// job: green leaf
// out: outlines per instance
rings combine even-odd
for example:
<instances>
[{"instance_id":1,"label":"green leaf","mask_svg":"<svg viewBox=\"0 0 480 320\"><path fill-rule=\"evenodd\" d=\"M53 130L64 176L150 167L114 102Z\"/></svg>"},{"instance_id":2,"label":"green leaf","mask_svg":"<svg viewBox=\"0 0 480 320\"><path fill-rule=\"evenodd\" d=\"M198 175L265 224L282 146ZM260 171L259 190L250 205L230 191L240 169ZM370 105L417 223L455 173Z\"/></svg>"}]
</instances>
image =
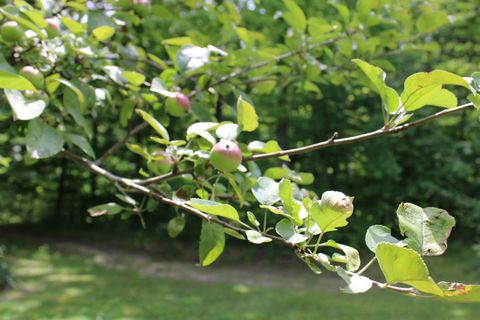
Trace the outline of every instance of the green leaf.
<instances>
[{"instance_id":1,"label":"green leaf","mask_svg":"<svg viewBox=\"0 0 480 320\"><path fill-rule=\"evenodd\" d=\"M265 171L264 176L275 180L278 180L288 176L289 174L289 169L284 167L270 167Z\"/></svg>"},{"instance_id":2,"label":"green leaf","mask_svg":"<svg viewBox=\"0 0 480 320\"><path fill-rule=\"evenodd\" d=\"M297 203L294 198L293 195L293 184L287 179L283 179L279 184L279 195L281 200L284 207L291 215L297 217L299 219L298 214L301 208L301 204Z\"/></svg>"},{"instance_id":3,"label":"green leaf","mask_svg":"<svg viewBox=\"0 0 480 320\"><path fill-rule=\"evenodd\" d=\"M443 254L447 248L447 240L455 223L455 218L448 214L448 212L442 209L430 207L422 208L411 203L401 203L397 210L397 215L399 219L400 232L407 237L407 243L409 247L419 252L421 255L434 256Z\"/></svg>"},{"instance_id":4,"label":"green leaf","mask_svg":"<svg viewBox=\"0 0 480 320\"><path fill-rule=\"evenodd\" d=\"M200 136L207 140L208 141L213 145L216 143L216 139L207 131L211 131L215 129L219 126L219 124L215 122L197 122L199 123L195 123L188 127L187 132L186 139L189 140L196 136Z\"/></svg>"},{"instance_id":5,"label":"green leaf","mask_svg":"<svg viewBox=\"0 0 480 320\"><path fill-rule=\"evenodd\" d=\"M82 127L85 132L90 139L93 135L91 124L81 113L79 106L75 105L70 105L72 106L65 106L65 111L69 113L77 124L81 127Z\"/></svg>"},{"instance_id":6,"label":"green leaf","mask_svg":"<svg viewBox=\"0 0 480 320\"><path fill-rule=\"evenodd\" d=\"M224 233L228 235L238 239L241 240L246 240L246 238L240 233L234 230L226 228L223 228Z\"/></svg>"},{"instance_id":7,"label":"green leaf","mask_svg":"<svg viewBox=\"0 0 480 320\"><path fill-rule=\"evenodd\" d=\"M122 75L128 82L136 86L139 86L143 84L145 80L145 76L143 74L133 71L123 71Z\"/></svg>"},{"instance_id":8,"label":"green leaf","mask_svg":"<svg viewBox=\"0 0 480 320\"><path fill-rule=\"evenodd\" d=\"M82 91L75 85L70 81L62 78L56 78L51 81L55 81L60 83L66 86L73 91L76 95L80 104L80 108L82 111L85 101L85 99Z\"/></svg>"},{"instance_id":9,"label":"green leaf","mask_svg":"<svg viewBox=\"0 0 480 320\"><path fill-rule=\"evenodd\" d=\"M93 30L92 32L94 36L97 40L102 41L106 40L113 36L115 32L115 29L109 26L103 25L104 26L100 26L94 29Z\"/></svg>"},{"instance_id":10,"label":"green leaf","mask_svg":"<svg viewBox=\"0 0 480 320\"><path fill-rule=\"evenodd\" d=\"M248 145L248 150L254 152L271 153L275 152L282 151L282 150L277 141L273 140L271 140L265 143L260 141L255 140L255 141L250 142ZM288 155L283 156L279 157L279 159L286 161L290 161L290 159Z\"/></svg>"},{"instance_id":11,"label":"green leaf","mask_svg":"<svg viewBox=\"0 0 480 320\"><path fill-rule=\"evenodd\" d=\"M250 211L248 211L246 212L248 221L253 225L257 227L261 225L260 224L258 220L257 220L255 215Z\"/></svg>"},{"instance_id":12,"label":"green leaf","mask_svg":"<svg viewBox=\"0 0 480 320\"><path fill-rule=\"evenodd\" d=\"M443 295L442 291L429 275L429 272L424 262L419 254L415 251L407 248L403 248L389 243L381 243L377 246L376 253L379 264L388 284L403 283L412 286L418 290L427 293L435 295Z\"/></svg>"},{"instance_id":13,"label":"green leaf","mask_svg":"<svg viewBox=\"0 0 480 320\"><path fill-rule=\"evenodd\" d=\"M388 227L381 225L374 225L369 227L366 233L365 238L365 242L367 246L371 251L375 253L376 248L380 242L385 242L395 244L400 241L392 236L391 235L391 231Z\"/></svg>"},{"instance_id":14,"label":"green leaf","mask_svg":"<svg viewBox=\"0 0 480 320\"><path fill-rule=\"evenodd\" d=\"M202 226L200 237L199 250L199 258L201 266L207 266L214 262L222 253L224 249L225 245L225 235L223 229L220 225L203 221Z\"/></svg>"},{"instance_id":15,"label":"green leaf","mask_svg":"<svg viewBox=\"0 0 480 320\"><path fill-rule=\"evenodd\" d=\"M280 200L279 191L279 187L278 183L271 179L266 177L259 177L252 187L252 192L255 197L260 204L267 205L272 205Z\"/></svg>"},{"instance_id":16,"label":"green leaf","mask_svg":"<svg viewBox=\"0 0 480 320\"><path fill-rule=\"evenodd\" d=\"M358 59L351 60L361 69L369 81L374 90L380 95L382 100L386 107L386 109L389 113L393 113L398 109L399 103L399 97L396 91L392 88L387 86L385 83L386 74L381 68L374 66L362 60Z\"/></svg>"},{"instance_id":17,"label":"green leaf","mask_svg":"<svg viewBox=\"0 0 480 320\"><path fill-rule=\"evenodd\" d=\"M152 116L148 113L142 110L138 109L136 109L137 114L143 118L162 138L168 141L170 140L169 134L165 127Z\"/></svg>"},{"instance_id":18,"label":"green leaf","mask_svg":"<svg viewBox=\"0 0 480 320\"><path fill-rule=\"evenodd\" d=\"M116 83L120 85L124 85L127 81L128 80L124 78L122 69L116 66L104 66L103 69L108 76Z\"/></svg>"},{"instance_id":19,"label":"green leaf","mask_svg":"<svg viewBox=\"0 0 480 320\"><path fill-rule=\"evenodd\" d=\"M95 157L95 153L93 149L87 139L80 135L71 133L64 133L65 140L77 146L78 147L89 156L94 159Z\"/></svg>"},{"instance_id":20,"label":"green leaf","mask_svg":"<svg viewBox=\"0 0 480 320\"><path fill-rule=\"evenodd\" d=\"M227 124L221 124L216 130L216 134L219 139L231 140L231 141L235 140L240 132L239 127L237 124L229 123L225 123Z\"/></svg>"},{"instance_id":21,"label":"green leaf","mask_svg":"<svg viewBox=\"0 0 480 320\"><path fill-rule=\"evenodd\" d=\"M322 205L322 201L317 201L312 204L310 213L320 228L324 232L337 231L337 228L346 226L348 223L347 219L352 215L352 212L345 212L341 210L336 210L328 207L324 205Z\"/></svg>"},{"instance_id":22,"label":"green leaf","mask_svg":"<svg viewBox=\"0 0 480 320\"><path fill-rule=\"evenodd\" d=\"M180 48L177 52L176 57L176 64L178 68L182 71L188 71L197 69L208 63L210 54L210 49L192 45L185 45Z\"/></svg>"},{"instance_id":23,"label":"green leaf","mask_svg":"<svg viewBox=\"0 0 480 320\"><path fill-rule=\"evenodd\" d=\"M355 248L335 242L334 240L329 240L325 243L321 245L326 246L327 246L341 250L344 252L346 260L346 266L348 271L356 271L360 267L361 263L359 252Z\"/></svg>"},{"instance_id":24,"label":"green leaf","mask_svg":"<svg viewBox=\"0 0 480 320\"><path fill-rule=\"evenodd\" d=\"M338 267L336 269L337 274L347 283L347 287L340 289L346 293L350 293L354 294L363 293L367 291L371 288L373 284L372 280L364 276L360 276L355 274L351 276L342 268Z\"/></svg>"},{"instance_id":25,"label":"green leaf","mask_svg":"<svg viewBox=\"0 0 480 320\"><path fill-rule=\"evenodd\" d=\"M237 210L229 204L224 204L213 201L195 198L193 198L186 202L186 203L194 208L206 213L214 215L219 216L225 217L236 221L240 221Z\"/></svg>"},{"instance_id":26,"label":"green leaf","mask_svg":"<svg viewBox=\"0 0 480 320\"><path fill-rule=\"evenodd\" d=\"M173 238L177 237L183 230L185 226L185 216L181 215L178 215L170 220L167 225L167 232L170 237Z\"/></svg>"},{"instance_id":27,"label":"green leaf","mask_svg":"<svg viewBox=\"0 0 480 320\"><path fill-rule=\"evenodd\" d=\"M283 17L285 20L291 27L300 32L304 32L306 28L307 24L307 21L304 13L302 9L296 4L294 0L283 0L284 3L288 10L288 11L283 13Z\"/></svg>"},{"instance_id":28,"label":"green leaf","mask_svg":"<svg viewBox=\"0 0 480 320\"><path fill-rule=\"evenodd\" d=\"M472 82L474 87L478 92L480 89L480 72L475 72L471 74ZM1 59L1 55L0 57Z\"/></svg>"},{"instance_id":29,"label":"green leaf","mask_svg":"<svg viewBox=\"0 0 480 320\"><path fill-rule=\"evenodd\" d=\"M247 230L245 233L247 237L248 241L249 241L255 244L260 244L267 243L272 241L272 239L264 236L259 232L254 230Z\"/></svg>"},{"instance_id":30,"label":"green leaf","mask_svg":"<svg viewBox=\"0 0 480 320\"><path fill-rule=\"evenodd\" d=\"M175 93L168 90L167 87L167 86L161 78L155 77L152 81L150 89L153 92L155 92L167 97L174 98L175 98L176 94Z\"/></svg>"},{"instance_id":31,"label":"green leaf","mask_svg":"<svg viewBox=\"0 0 480 320\"><path fill-rule=\"evenodd\" d=\"M164 45L169 45L180 46L193 44L193 42L191 38L189 37L174 37L176 38L165 39L160 42Z\"/></svg>"},{"instance_id":32,"label":"green leaf","mask_svg":"<svg viewBox=\"0 0 480 320\"><path fill-rule=\"evenodd\" d=\"M126 146L130 151L135 153L141 156L146 159L152 158L151 157L151 155L145 150L140 145L127 143Z\"/></svg>"},{"instance_id":33,"label":"green leaf","mask_svg":"<svg viewBox=\"0 0 480 320\"><path fill-rule=\"evenodd\" d=\"M294 244L302 243L308 239L308 237L303 234L297 233L295 229L295 227L291 220L287 219L281 219L276 225L275 229L277 233L278 234L288 242Z\"/></svg>"},{"instance_id":34,"label":"green leaf","mask_svg":"<svg viewBox=\"0 0 480 320\"><path fill-rule=\"evenodd\" d=\"M19 75L4 71L0 71L0 88L9 89L24 90L28 90L37 91L37 90L30 81Z\"/></svg>"},{"instance_id":35,"label":"green leaf","mask_svg":"<svg viewBox=\"0 0 480 320\"><path fill-rule=\"evenodd\" d=\"M109 215L114 215L120 213L123 209L123 207L116 203L111 202L92 207L87 210L90 216L95 217L108 214Z\"/></svg>"},{"instance_id":36,"label":"green leaf","mask_svg":"<svg viewBox=\"0 0 480 320\"><path fill-rule=\"evenodd\" d=\"M76 21L72 19L62 15L61 19L62 23L75 35L77 36L81 36L85 34L87 30L86 25L82 23Z\"/></svg>"},{"instance_id":37,"label":"green leaf","mask_svg":"<svg viewBox=\"0 0 480 320\"><path fill-rule=\"evenodd\" d=\"M12 89L5 89L4 91L7 99L11 107L13 112L13 116L14 120L29 120L34 119L41 115L45 109L46 105L45 101L41 100L31 101L27 101L24 96L20 91Z\"/></svg>"},{"instance_id":38,"label":"green leaf","mask_svg":"<svg viewBox=\"0 0 480 320\"><path fill-rule=\"evenodd\" d=\"M266 209L270 212L274 214L279 215L286 218L290 220L296 225L300 225L304 222L302 220L297 217L292 216L286 212L284 211L283 207L277 207L269 205L259 205L260 208Z\"/></svg>"},{"instance_id":39,"label":"green leaf","mask_svg":"<svg viewBox=\"0 0 480 320\"><path fill-rule=\"evenodd\" d=\"M28 132L26 138L26 143L27 151L32 159L37 159L48 158L60 152L63 147L64 142L61 136L55 129L36 120L30 120L28 127Z\"/></svg>"},{"instance_id":40,"label":"green leaf","mask_svg":"<svg viewBox=\"0 0 480 320\"><path fill-rule=\"evenodd\" d=\"M236 196L240 206L240 208L242 208L244 204L244 199L243 194L240 188L237 183L235 176L233 174L225 172L223 175L228 181L234 192Z\"/></svg>"},{"instance_id":41,"label":"green leaf","mask_svg":"<svg viewBox=\"0 0 480 320\"><path fill-rule=\"evenodd\" d=\"M419 89L410 95L404 103L403 105L406 111L413 111L423 107L423 106L428 105L443 107L448 108L452 108L457 106L457 98L453 93L446 89L442 89L441 85L437 85L435 86L431 86Z\"/></svg>"},{"instance_id":42,"label":"green leaf","mask_svg":"<svg viewBox=\"0 0 480 320\"><path fill-rule=\"evenodd\" d=\"M447 13L443 11L434 11L432 12L423 13L419 18L416 23L417 28L419 32L431 32L440 27L444 25L449 23L449 21Z\"/></svg>"},{"instance_id":43,"label":"green leaf","mask_svg":"<svg viewBox=\"0 0 480 320\"><path fill-rule=\"evenodd\" d=\"M258 117L253 106L249 103L243 99L240 95L237 102L237 122L241 127L242 131L250 132L255 130L258 126Z\"/></svg>"},{"instance_id":44,"label":"green leaf","mask_svg":"<svg viewBox=\"0 0 480 320\"><path fill-rule=\"evenodd\" d=\"M404 85L404 90L401 95L401 100L405 103L410 96L417 91L423 88L434 86L452 85L461 86L471 90L471 88L467 80L455 74L446 71L440 70L435 70L431 72L422 72L416 73L410 76L405 80Z\"/></svg>"}]
</instances>

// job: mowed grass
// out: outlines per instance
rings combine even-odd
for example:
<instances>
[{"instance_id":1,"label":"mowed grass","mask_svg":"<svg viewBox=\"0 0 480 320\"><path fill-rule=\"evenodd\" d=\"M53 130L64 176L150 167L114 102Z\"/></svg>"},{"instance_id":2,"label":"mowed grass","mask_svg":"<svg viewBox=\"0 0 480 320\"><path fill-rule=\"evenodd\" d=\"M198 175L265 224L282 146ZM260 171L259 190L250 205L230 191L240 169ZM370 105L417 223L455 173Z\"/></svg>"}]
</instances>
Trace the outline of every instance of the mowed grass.
<instances>
[{"instance_id":1,"label":"mowed grass","mask_svg":"<svg viewBox=\"0 0 480 320\"><path fill-rule=\"evenodd\" d=\"M99 266L87 257L55 252L44 246L36 247L10 244L8 253L9 261L18 283L17 288L0 293L0 320L59 319L81 320L86 319L207 319L211 320L244 319L369 319L403 319L476 319L480 313L480 304L463 304L411 298L388 292L376 290L364 295L351 295L308 290L251 287L237 284L224 284L202 283L141 276L136 270L121 270Z\"/></svg>"}]
</instances>

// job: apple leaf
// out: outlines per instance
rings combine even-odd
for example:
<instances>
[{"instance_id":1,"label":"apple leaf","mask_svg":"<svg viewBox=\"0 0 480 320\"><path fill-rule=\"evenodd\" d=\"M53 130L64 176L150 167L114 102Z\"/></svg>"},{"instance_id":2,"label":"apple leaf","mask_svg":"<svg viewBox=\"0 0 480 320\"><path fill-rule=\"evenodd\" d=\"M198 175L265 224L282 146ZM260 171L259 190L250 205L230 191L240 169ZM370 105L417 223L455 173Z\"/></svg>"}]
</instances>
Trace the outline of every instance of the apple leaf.
<instances>
[{"instance_id":1,"label":"apple leaf","mask_svg":"<svg viewBox=\"0 0 480 320\"><path fill-rule=\"evenodd\" d=\"M220 225L203 221L200 235L199 252L199 258L201 266L207 266L214 262L222 253L224 249L225 245L225 235L223 229Z\"/></svg>"},{"instance_id":2,"label":"apple leaf","mask_svg":"<svg viewBox=\"0 0 480 320\"><path fill-rule=\"evenodd\" d=\"M236 221L240 221L237 210L232 206L228 204L225 204L213 201L196 198L193 198L186 202L186 203L192 207L206 213L214 215L219 216L225 217Z\"/></svg>"},{"instance_id":3,"label":"apple leaf","mask_svg":"<svg viewBox=\"0 0 480 320\"><path fill-rule=\"evenodd\" d=\"M455 218L448 214L448 212L442 209L430 207L426 208L422 208L411 203L401 203L397 210L397 215L399 219L400 230L402 234L406 236L408 246L423 255L430 256L435 256L443 254L447 248L447 240L455 223Z\"/></svg>"}]
</instances>

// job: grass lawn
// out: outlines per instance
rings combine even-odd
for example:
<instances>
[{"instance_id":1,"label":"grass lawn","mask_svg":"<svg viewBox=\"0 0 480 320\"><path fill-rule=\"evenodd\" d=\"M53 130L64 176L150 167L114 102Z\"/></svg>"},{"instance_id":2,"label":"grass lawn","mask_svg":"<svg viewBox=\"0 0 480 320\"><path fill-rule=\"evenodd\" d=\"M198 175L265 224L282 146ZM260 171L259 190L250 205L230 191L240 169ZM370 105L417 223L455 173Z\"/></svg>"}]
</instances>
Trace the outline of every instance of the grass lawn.
<instances>
[{"instance_id":1,"label":"grass lawn","mask_svg":"<svg viewBox=\"0 0 480 320\"><path fill-rule=\"evenodd\" d=\"M207 319L211 320L244 319L382 319L436 319L476 319L480 313L480 304L462 304L410 298L393 293L376 290L364 295L352 295L306 290L251 287L237 284L217 284L193 282L142 276L133 270L123 270L98 266L90 258L56 252L45 246L40 247L10 244L8 253L11 266L18 282L17 288L0 293L0 320L59 319L183 319Z\"/></svg>"}]
</instances>

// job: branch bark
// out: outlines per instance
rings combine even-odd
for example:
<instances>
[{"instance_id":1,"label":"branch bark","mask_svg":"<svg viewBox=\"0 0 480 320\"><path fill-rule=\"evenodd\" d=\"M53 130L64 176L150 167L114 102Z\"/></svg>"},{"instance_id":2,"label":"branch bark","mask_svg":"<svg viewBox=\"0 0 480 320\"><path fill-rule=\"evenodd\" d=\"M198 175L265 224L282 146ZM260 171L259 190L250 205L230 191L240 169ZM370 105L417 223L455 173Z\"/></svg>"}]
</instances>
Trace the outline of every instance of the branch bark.
<instances>
[{"instance_id":1,"label":"branch bark","mask_svg":"<svg viewBox=\"0 0 480 320\"><path fill-rule=\"evenodd\" d=\"M253 161L262 160L270 158L277 158L283 156L289 156L308 152L334 146L354 143L391 134L395 134L402 131L419 126L432 121L436 119L453 113L467 110L474 107L473 103L466 103L468 104L461 105L454 108L443 110L434 114L413 122L391 128L383 128L370 132L345 138L338 138L336 133L330 138L324 141L302 147L289 149L275 152L253 155L244 159L244 161Z\"/></svg>"},{"instance_id":2,"label":"branch bark","mask_svg":"<svg viewBox=\"0 0 480 320\"><path fill-rule=\"evenodd\" d=\"M103 177L113 183L133 190L139 193L141 193L158 201L175 207L196 216L209 222L218 224L224 227L235 231L245 235L249 229L242 228L231 224L223 220L219 219L187 205L187 204L170 199L158 192L147 187L140 185L133 180L124 178L116 175L104 169L94 162L79 156L67 150L62 150L61 153L64 157L84 167L93 173ZM301 253L308 254L310 260L316 261L315 257L312 257L310 252L306 252L306 250L288 242L283 238L268 234L262 234L265 236L289 248ZM404 293L413 293L416 291L412 288L406 288L389 285L373 280L372 283L378 287ZM349 272L353 275L356 273Z\"/></svg>"}]
</instances>

